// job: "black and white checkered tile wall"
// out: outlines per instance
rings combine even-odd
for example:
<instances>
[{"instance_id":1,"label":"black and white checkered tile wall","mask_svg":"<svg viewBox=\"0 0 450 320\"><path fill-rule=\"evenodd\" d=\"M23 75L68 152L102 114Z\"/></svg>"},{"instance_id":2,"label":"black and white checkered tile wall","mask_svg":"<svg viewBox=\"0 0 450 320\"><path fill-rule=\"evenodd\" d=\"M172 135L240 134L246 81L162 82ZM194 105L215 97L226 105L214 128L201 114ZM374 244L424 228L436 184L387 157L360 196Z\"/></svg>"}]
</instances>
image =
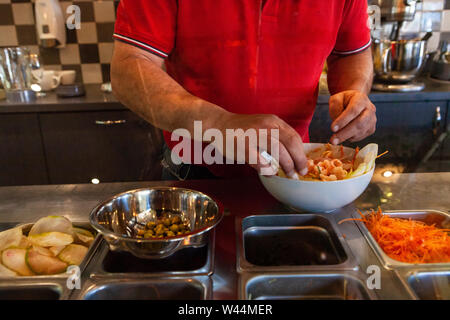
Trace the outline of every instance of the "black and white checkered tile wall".
<instances>
[{"instance_id":1,"label":"black and white checkered tile wall","mask_svg":"<svg viewBox=\"0 0 450 320\"><path fill-rule=\"evenodd\" d=\"M112 34L114 29L115 15L119 0L82 0L72 1L60 0L63 12L66 12L66 8L73 4L78 5L81 10L81 30L66 30L67 36L67 46L62 49L44 49L38 46L35 24L34 9L34 0L0 0L0 47L21 45L29 47L32 52L40 54L45 69L52 70L77 70L77 80L86 83L100 83L109 81L110 62L113 48ZM405 23L402 28L402 34L417 33L423 35L427 31L433 31L433 36L428 43L428 50L432 51L437 49L440 40L450 41L450 0L422 0L417 7L417 12L413 21Z\"/></svg>"},{"instance_id":2,"label":"black and white checkered tile wall","mask_svg":"<svg viewBox=\"0 0 450 320\"><path fill-rule=\"evenodd\" d=\"M44 49L39 46L36 32L34 12L34 0L0 0L0 47L19 45L29 47L31 52L40 54L41 60L46 70L76 70L78 81L86 84L106 82L110 80L109 70L113 47L113 40L112 36L114 28L115 14L119 0L87 0L69 1L59 0L64 14L67 7L73 4L79 6L81 10L81 28L77 30L66 30L67 38L67 44L65 48L59 49Z\"/></svg>"}]
</instances>

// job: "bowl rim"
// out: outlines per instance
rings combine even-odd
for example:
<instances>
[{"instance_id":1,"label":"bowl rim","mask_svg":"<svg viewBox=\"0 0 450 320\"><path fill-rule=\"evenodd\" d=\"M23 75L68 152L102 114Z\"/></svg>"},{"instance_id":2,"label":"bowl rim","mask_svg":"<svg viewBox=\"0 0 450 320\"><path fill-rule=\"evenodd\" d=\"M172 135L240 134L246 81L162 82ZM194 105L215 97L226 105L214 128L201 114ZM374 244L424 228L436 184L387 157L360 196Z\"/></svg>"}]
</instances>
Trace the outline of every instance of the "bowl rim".
<instances>
[{"instance_id":1,"label":"bowl rim","mask_svg":"<svg viewBox=\"0 0 450 320\"><path fill-rule=\"evenodd\" d=\"M99 234L112 236L124 241L148 243L171 242L180 241L192 236L196 236L212 229L219 224L223 217L223 212L218 202L211 197L204 193L193 189L176 187L165 186L157 187L139 188L125 191L110 197L102 201L92 209L89 215L89 221L91 225ZM182 235L155 239L150 239L127 237L121 234L108 230L96 222L94 218L99 209L108 203L126 194L134 193L142 191L156 190L176 190L192 192L202 195L212 201L217 209L218 218L214 224L202 228Z\"/></svg>"}]
</instances>

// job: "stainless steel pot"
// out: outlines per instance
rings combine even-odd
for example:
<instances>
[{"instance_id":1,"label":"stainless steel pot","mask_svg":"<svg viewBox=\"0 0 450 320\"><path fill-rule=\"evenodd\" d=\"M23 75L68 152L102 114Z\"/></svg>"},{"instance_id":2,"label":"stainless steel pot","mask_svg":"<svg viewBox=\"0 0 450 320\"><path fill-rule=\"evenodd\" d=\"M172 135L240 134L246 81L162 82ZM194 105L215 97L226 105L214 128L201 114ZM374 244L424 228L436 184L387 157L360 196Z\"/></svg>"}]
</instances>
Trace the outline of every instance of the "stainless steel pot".
<instances>
[{"instance_id":1,"label":"stainless steel pot","mask_svg":"<svg viewBox=\"0 0 450 320\"><path fill-rule=\"evenodd\" d=\"M129 252L140 258L153 259L165 258L184 247L200 247L207 244L209 237L209 231L219 223L223 214L215 201L205 194L193 190L171 187L158 187L160 188L139 189L121 193L99 204L90 214L90 223L104 238L108 243L111 250ZM137 230L149 222L159 220L166 212L170 212L174 215L179 215L182 221L189 223L191 232L187 234L159 239L145 239L135 237Z\"/></svg>"},{"instance_id":2,"label":"stainless steel pot","mask_svg":"<svg viewBox=\"0 0 450 320\"><path fill-rule=\"evenodd\" d=\"M372 45L372 50L374 62L374 70L376 79L386 82L397 83L405 83L413 80L420 72L424 64L426 57L426 41L421 39L401 40L396 41L375 39Z\"/></svg>"}]
</instances>

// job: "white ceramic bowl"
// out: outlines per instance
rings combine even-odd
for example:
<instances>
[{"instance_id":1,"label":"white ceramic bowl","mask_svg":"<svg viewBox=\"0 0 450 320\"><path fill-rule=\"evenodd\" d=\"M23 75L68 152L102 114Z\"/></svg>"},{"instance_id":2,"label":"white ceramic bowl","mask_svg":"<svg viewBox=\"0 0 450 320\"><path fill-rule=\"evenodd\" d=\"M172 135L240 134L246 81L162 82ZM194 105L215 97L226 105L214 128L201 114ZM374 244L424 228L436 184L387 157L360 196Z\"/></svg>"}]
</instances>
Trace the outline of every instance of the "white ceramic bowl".
<instances>
[{"instance_id":1,"label":"white ceramic bowl","mask_svg":"<svg viewBox=\"0 0 450 320\"><path fill-rule=\"evenodd\" d=\"M278 200L284 204L295 209L312 212L329 212L342 207L352 202L364 192L370 182L374 171L374 167L372 170L360 176L344 180L332 181L312 181L288 179L277 176L260 176L260 179L267 191ZM320 144L304 144L306 152Z\"/></svg>"}]
</instances>

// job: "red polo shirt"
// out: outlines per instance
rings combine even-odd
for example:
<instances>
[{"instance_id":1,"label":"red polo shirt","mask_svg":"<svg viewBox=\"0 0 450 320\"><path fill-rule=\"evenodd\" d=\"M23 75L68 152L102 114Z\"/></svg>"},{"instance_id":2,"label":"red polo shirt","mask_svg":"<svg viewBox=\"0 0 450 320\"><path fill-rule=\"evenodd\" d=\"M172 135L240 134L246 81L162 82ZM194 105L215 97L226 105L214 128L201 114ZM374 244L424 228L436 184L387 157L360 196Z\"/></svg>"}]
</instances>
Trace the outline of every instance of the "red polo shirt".
<instances>
[{"instance_id":1,"label":"red polo shirt","mask_svg":"<svg viewBox=\"0 0 450 320\"><path fill-rule=\"evenodd\" d=\"M192 94L235 113L248 114L276 114L298 131L304 141L309 141L308 128L315 109L320 75L325 61L330 54L346 55L362 51L370 46L370 35L367 23L367 0L121 0L118 9L114 36L116 40L124 41L166 59L167 73ZM170 140L170 133L165 132L166 141L170 147L177 143ZM220 169L212 169L217 174L222 174L225 166Z\"/></svg>"}]
</instances>

